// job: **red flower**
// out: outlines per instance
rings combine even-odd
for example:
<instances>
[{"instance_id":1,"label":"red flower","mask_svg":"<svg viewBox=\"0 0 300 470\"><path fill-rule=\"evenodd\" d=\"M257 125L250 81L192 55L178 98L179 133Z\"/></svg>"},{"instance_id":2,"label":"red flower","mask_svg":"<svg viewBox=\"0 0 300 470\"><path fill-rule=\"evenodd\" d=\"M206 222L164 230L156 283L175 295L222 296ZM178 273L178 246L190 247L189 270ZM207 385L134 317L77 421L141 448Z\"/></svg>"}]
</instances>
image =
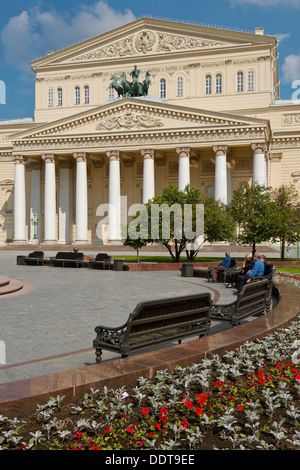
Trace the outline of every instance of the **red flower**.
<instances>
[{"instance_id":1,"label":"red flower","mask_svg":"<svg viewBox=\"0 0 300 470\"><path fill-rule=\"evenodd\" d=\"M236 407L238 408L236 409L243 410L243 406L241 405L240 405Z\"/></svg>"},{"instance_id":2,"label":"red flower","mask_svg":"<svg viewBox=\"0 0 300 470\"><path fill-rule=\"evenodd\" d=\"M105 429L104 433L109 433L110 431L111 426L109 426Z\"/></svg>"},{"instance_id":3,"label":"red flower","mask_svg":"<svg viewBox=\"0 0 300 470\"><path fill-rule=\"evenodd\" d=\"M186 420L182 420L181 423L185 429L188 427L188 421Z\"/></svg>"},{"instance_id":4,"label":"red flower","mask_svg":"<svg viewBox=\"0 0 300 470\"><path fill-rule=\"evenodd\" d=\"M161 423L156 423L156 426L158 430L161 430Z\"/></svg>"},{"instance_id":5,"label":"red flower","mask_svg":"<svg viewBox=\"0 0 300 470\"><path fill-rule=\"evenodd\" d=\"M195 410L196 414L199 415L203 415L203 411L201 407L197 407Z\"/></svg>"},{"instance_id":6,"label":"red flower","mask_svg":"<svg viewBox=\"0 0 300 470\"><path fill-rule=\"evenodd\" d=\"M79 440L83 435L83 434L80 430L76 430L78 431L75 431L74 436L74 440Z\"/></svg>"},{"instance_id":7,"label":"red flower","mask_svg":"<svg viewBox=\"0 0 300 470\"><path fill-rule=\"evenodd\" d=\"M149 435L149 437L153 437L155 435L154 432L150 432Z\"/></svg>"},{"instance_id":8,"label":"red flower","mask_svg":"<svg viewBox=\"0 0 300 470\"><path fill-rule=\"evenodd\" d=\"M149 409L145 407L142 409L142 413L145 415L149 414Z\"/></svg>"},{"instance_id":9,"label":"red flower","mask_svg":"<svg viewBox=\"0 0 300 470\"><path fill-rule=\"evenodd\" d=\"M192 409L193 405L192 401L187 401L186 400L185 405L188 409Z\"/></svg>"},{"instance_id":10,"label":"red flower","mask_svg":"<svg viewBox=\"0 0 300 470\"><path fill-rule=\"evenodd\" d=\"M93 446L92 445L91 450L102 450L97 446Z\"/></svg>"}]
</instances>

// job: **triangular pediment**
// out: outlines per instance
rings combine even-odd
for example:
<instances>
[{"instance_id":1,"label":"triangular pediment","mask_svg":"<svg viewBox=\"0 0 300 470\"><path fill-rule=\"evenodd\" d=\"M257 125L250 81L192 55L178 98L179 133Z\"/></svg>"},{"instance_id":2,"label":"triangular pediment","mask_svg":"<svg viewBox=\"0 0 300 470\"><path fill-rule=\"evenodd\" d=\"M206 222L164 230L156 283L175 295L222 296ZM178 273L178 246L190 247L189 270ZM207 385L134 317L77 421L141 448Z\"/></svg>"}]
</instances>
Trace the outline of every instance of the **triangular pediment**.
<instances>
[{"instance_id":1,"label":"triangular pediment","mask_svg":"<svg viewBox=\"0 0 300 470\"><path fill-rule=\"evenodd\" d=\"M34 71L41 67L68 64L79 64L105 61L109 59L136 58L147 56L157 56L185 52L190 53L194 51L199 53L212 49L226 48L270 43L275 38L249 33L245 33L208 27L147 18L143 18L78 44L48 55L31 63Z\"/></svg>"},{"instance_id":2,"label":"triangular pediment","mask_svg":"<svg viewBox=\"0 0 300 470\"><path fill-rule=\"evenodd\" d=\"M123 98L85 112L39 126L13 135L12 142L30 139L49 138L86 135L96 136L102 134L111 134L120 133L162 130L168 132L179 132L185 129L196 130L221 129L248 127L268 127L268 120L257 118L253 118L237 115L167 104L149 99L131 98Z\"/></svg>"}]
</instances>

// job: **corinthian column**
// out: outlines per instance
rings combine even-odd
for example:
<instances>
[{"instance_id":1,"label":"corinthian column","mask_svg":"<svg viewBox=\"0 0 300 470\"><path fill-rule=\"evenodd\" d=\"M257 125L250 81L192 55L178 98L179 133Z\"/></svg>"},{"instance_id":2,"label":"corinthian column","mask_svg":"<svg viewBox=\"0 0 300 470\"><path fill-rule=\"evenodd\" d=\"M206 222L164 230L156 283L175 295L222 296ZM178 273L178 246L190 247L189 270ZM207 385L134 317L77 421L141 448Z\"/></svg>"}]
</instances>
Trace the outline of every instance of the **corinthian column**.
<instances>
[{"instance_id":1,"label":"corinthian column","mask_svg":"<svg viewBox=\"0 0 300 470\"><path fill-rule=\"evenodd\" d=\"M76 161L76 239L75 244L86 244L88 241L87 233L88 225L88 212L87 189L87 157L85 153L75 153L74 157Z\"/></svg>"},{"instance_id":2,"label":"corinthian column","mask_svg":"<svg viewBox=\"0 0 300 470\"><path fill-rule=\"evenodd\" d=\"M155 190L154 169L154 152L153 148L148 150L142 150L141 153L144 159L143 162L143 204L147 203L148 200L153 198L155 194Z\"/></svg>"},{"instance_id":3,"label":"corinthian column","mask_svg":"<svg viewBox=\"0 0 300 470\"><path fill-rule=\"evenodd\" d=\"M227 146L214 146L213 149L215 153L215 199L227 205L227 166L226 162Z\"/></svg>"},{"instance_id":4,"label":"corinthian column","mask_svg":"<svg viewBox=\"0 0 300 470\"><path fill-rule=\"evenodd\" d=\"M184 191L185 186L190 184L190 148L177 148L176 151L179 156L178 180L178 188L180 191Z\"/></svg>"},{"instance_id":5,"label":"corinthian column","mask_svg":"<svg viewBox=\"0 0 300 470\"><path fill-rule=\"evenodd\" d=\"M111 151L106 153L109 160L109 212L108 216L109 232L109 240L111 243L120 241L121 237L120 222L120 155L119 151Z\"/></svg>"},{"instance_id":6,"label":"corinthian column","mask_svg":"<svg viewBox=\"0 0 300 470\"><path fill-rule=\"evenodd\" d=\"M266 146L263 142L263 144L252 144L253 156L253 184L261 185L265 185L266 183L266 169L265 156Z\"/></svg>"},{"instance_id":7,"label":"corinthian column","mask_svg":"<svg viewBox=\"0 0 300 470\"><path fill-rule=\"evenodd\" d=\"M53 154L46 154L41 156L45 163L45 184L44 207L44 242L49 244L57 242L56 227L56 186L55 163L55 158Z\"/></svg>"},{"instance_id":8,"label":"corinthian column","mask_svg":"<svg viewBox=\"0 0 300 470\"><path fill-rule=\"evenodd\" d=\"M28 167L31 172L31 189L30 212L30 242L37 243L40 239L40 182L41 164L40 160L35 162L30 162Z\"/></svg>"},{"instance_id":9,"label":"corinthian column","mask_svg":"<svg viewBox=\"0 0 300 470\"><path fill-rule=\"evenodd\" d=\"M21 155L15 155L14 158L14 243L24 243L26 240L26 213L25 190L25 158Z\"/></svg>"}]
</instances>

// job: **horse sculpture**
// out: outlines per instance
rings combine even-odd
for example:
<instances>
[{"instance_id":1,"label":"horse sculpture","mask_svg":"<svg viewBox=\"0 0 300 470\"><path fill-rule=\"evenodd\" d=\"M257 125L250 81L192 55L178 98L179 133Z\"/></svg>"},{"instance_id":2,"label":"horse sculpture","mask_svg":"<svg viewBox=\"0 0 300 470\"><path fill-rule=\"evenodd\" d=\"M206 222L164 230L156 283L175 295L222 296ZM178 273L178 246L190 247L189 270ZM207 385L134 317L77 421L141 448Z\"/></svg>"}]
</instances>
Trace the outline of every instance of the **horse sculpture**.
<instances>
[{"instance_id":1,"label":"horse sculpture","mask_svg":"<svg viewBox=\"0 0 300 470\"><path fill-rule=\"evenodd\" d=\"M145 96L148 94L148 90L151 83L150 78L150 72L147 70L145 79L142 83L138 81L138 77L140 72L135 65L133 70L130 74L133 80L132 83L128 82L126 78L126 74L124 71L121 75L121 80L119 85L116 75L112 75L111 78L112 82L108 87L115 89L118 95L118 98L123 97L134 97Z\"/></svg>"},{"instance_id":2,"label":"horse sculpture","mask_svg":"<svg viewBox=\"0 0 300 470\"><path fill-rule=\"evenodd\" d=\"M118 99L120 96L124 96L124 91L122 86L118 85L118 81L116 75L112 75L110 79L112 80L112 82L109 86L109 88L111 88L115 89L118 95Z\"/></svg>"}]
</instances>

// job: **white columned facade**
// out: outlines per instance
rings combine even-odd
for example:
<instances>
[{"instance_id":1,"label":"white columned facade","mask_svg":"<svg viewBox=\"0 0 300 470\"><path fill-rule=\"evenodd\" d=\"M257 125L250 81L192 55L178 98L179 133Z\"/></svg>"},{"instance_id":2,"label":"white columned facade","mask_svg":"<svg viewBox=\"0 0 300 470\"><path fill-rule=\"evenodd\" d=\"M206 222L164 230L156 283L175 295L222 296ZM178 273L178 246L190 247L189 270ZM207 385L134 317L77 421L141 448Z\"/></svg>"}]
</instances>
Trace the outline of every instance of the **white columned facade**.
<instances>
[{"instance_id":1,"label":"white columned facade","mask_svg":"<svg viewBox=\"0 0 300 470\"><path fill-rule=\"evenodd\" d=\"M72 165L70 161L66 160L67 161L60 161L60 176L59 199L59 204L58 217L59 227L58 231L59 233L59 237L58 244L67 244L71 242L71 238L72 236L71 232L72 228L73 208L73 197L72 174Z\"/></svg>"},{"instance_id":2,"label":"white columned facade","mask_svg":"<svg viewBox=\"0 0 300 470\"><path fill-rule=\"evenodd\" d=\"M265 185L266 183L266 171L265 152L266 148L265 144L254 144L252 145L253 155L253 184L261 185Z\"/></svg>"},{"instance_id":3,"label":"white columned facade","mask_svg":"<svg viewBox=\"0 0 300 470\"><path fill-rule=\"evenodd\" d=\"M222 203L227 204L227 164L226 160L227 150L227 146L214 146L213 149L215 153L215 200L222 202Z\"/></svg>"},{"instance_id":4,"label":"white columned facade","mask_svg":"<svg viewBox=\"0 0 300 470\"><path fill-rule=\"evenodd\" d=\"M26 239L26 205L25 182L25 158L21 155L17 155L13 157L14 159L14 243L24 243Z\"/></svg>"},{"instance_id":5,"label":"white columned facade","mask_svg":"<svg viewBox=\"0 0 300 470\"><path fill-rule=\"evenodd\" d=\"M56 217L56 181L55 162L55 158L53 154L46 154L41 156L45 163L45 183L44 206L44 242L49 244L57 242Z\"/></svg>"},{"instance_id":6,"label":"white columned facade","mask_svg":"<svg viewBox=\"0 0 300 470\"><path fill-rule=\"evenodd\" d=\"M154 155L155 151L152 149L147 150L142 150L141 153L143 157L143 204L147 203L147 201L155 196L155 185L154 162Z\"/></svg>"},{"instance_id":7,"label":"white columned facade","mask_svg":"<svg viewBox=\"0 0 300 470\"><path fill-rule=\"evenodd\" d=\"M30 224L29 222L30 230L29 239L31 243L38 243L40 239L41 213L40 203L41 203L40 191L41 171L41 161L35 162L30 162L28 167L31 172L31 187L30 210Z\"/></svg>"},{"instance_id":8,"label":"white columned facade","mask_svg":"<svg viewBox=\"0 0 300 470\"><path fill-rule=\"evenodd\" d=\"M106 153L109 160L109 209L108 218L109 242L113 243L121 241L121 235L120 222L121 218L120 197L120 151L111 151Z\"/></svg>"},{"instance_id":9,"label":"white columned facade","mask_svg":"<svg viewBox=\"0 0 300 470\"><path fill-rule=\"evenodd\" d=\"M176 151L179 157L178 176L178 190L183 191L186 186L190 184L190 148L185 147L183 148L176 148Z\"/></svg>"},{"instance_id":10,"label":"white columned facade","mask_svg":"<svg viewBox=\"0 0 300 470\"><path fill-rule=\"evenodd\" d=\"M88 243L88 236L87 232L88 228L88 205L87 182L87 155L84 153L76 153L73 155L76 161L76 237L75 244L84 244Z\"/></svg>"}]
</instances>

